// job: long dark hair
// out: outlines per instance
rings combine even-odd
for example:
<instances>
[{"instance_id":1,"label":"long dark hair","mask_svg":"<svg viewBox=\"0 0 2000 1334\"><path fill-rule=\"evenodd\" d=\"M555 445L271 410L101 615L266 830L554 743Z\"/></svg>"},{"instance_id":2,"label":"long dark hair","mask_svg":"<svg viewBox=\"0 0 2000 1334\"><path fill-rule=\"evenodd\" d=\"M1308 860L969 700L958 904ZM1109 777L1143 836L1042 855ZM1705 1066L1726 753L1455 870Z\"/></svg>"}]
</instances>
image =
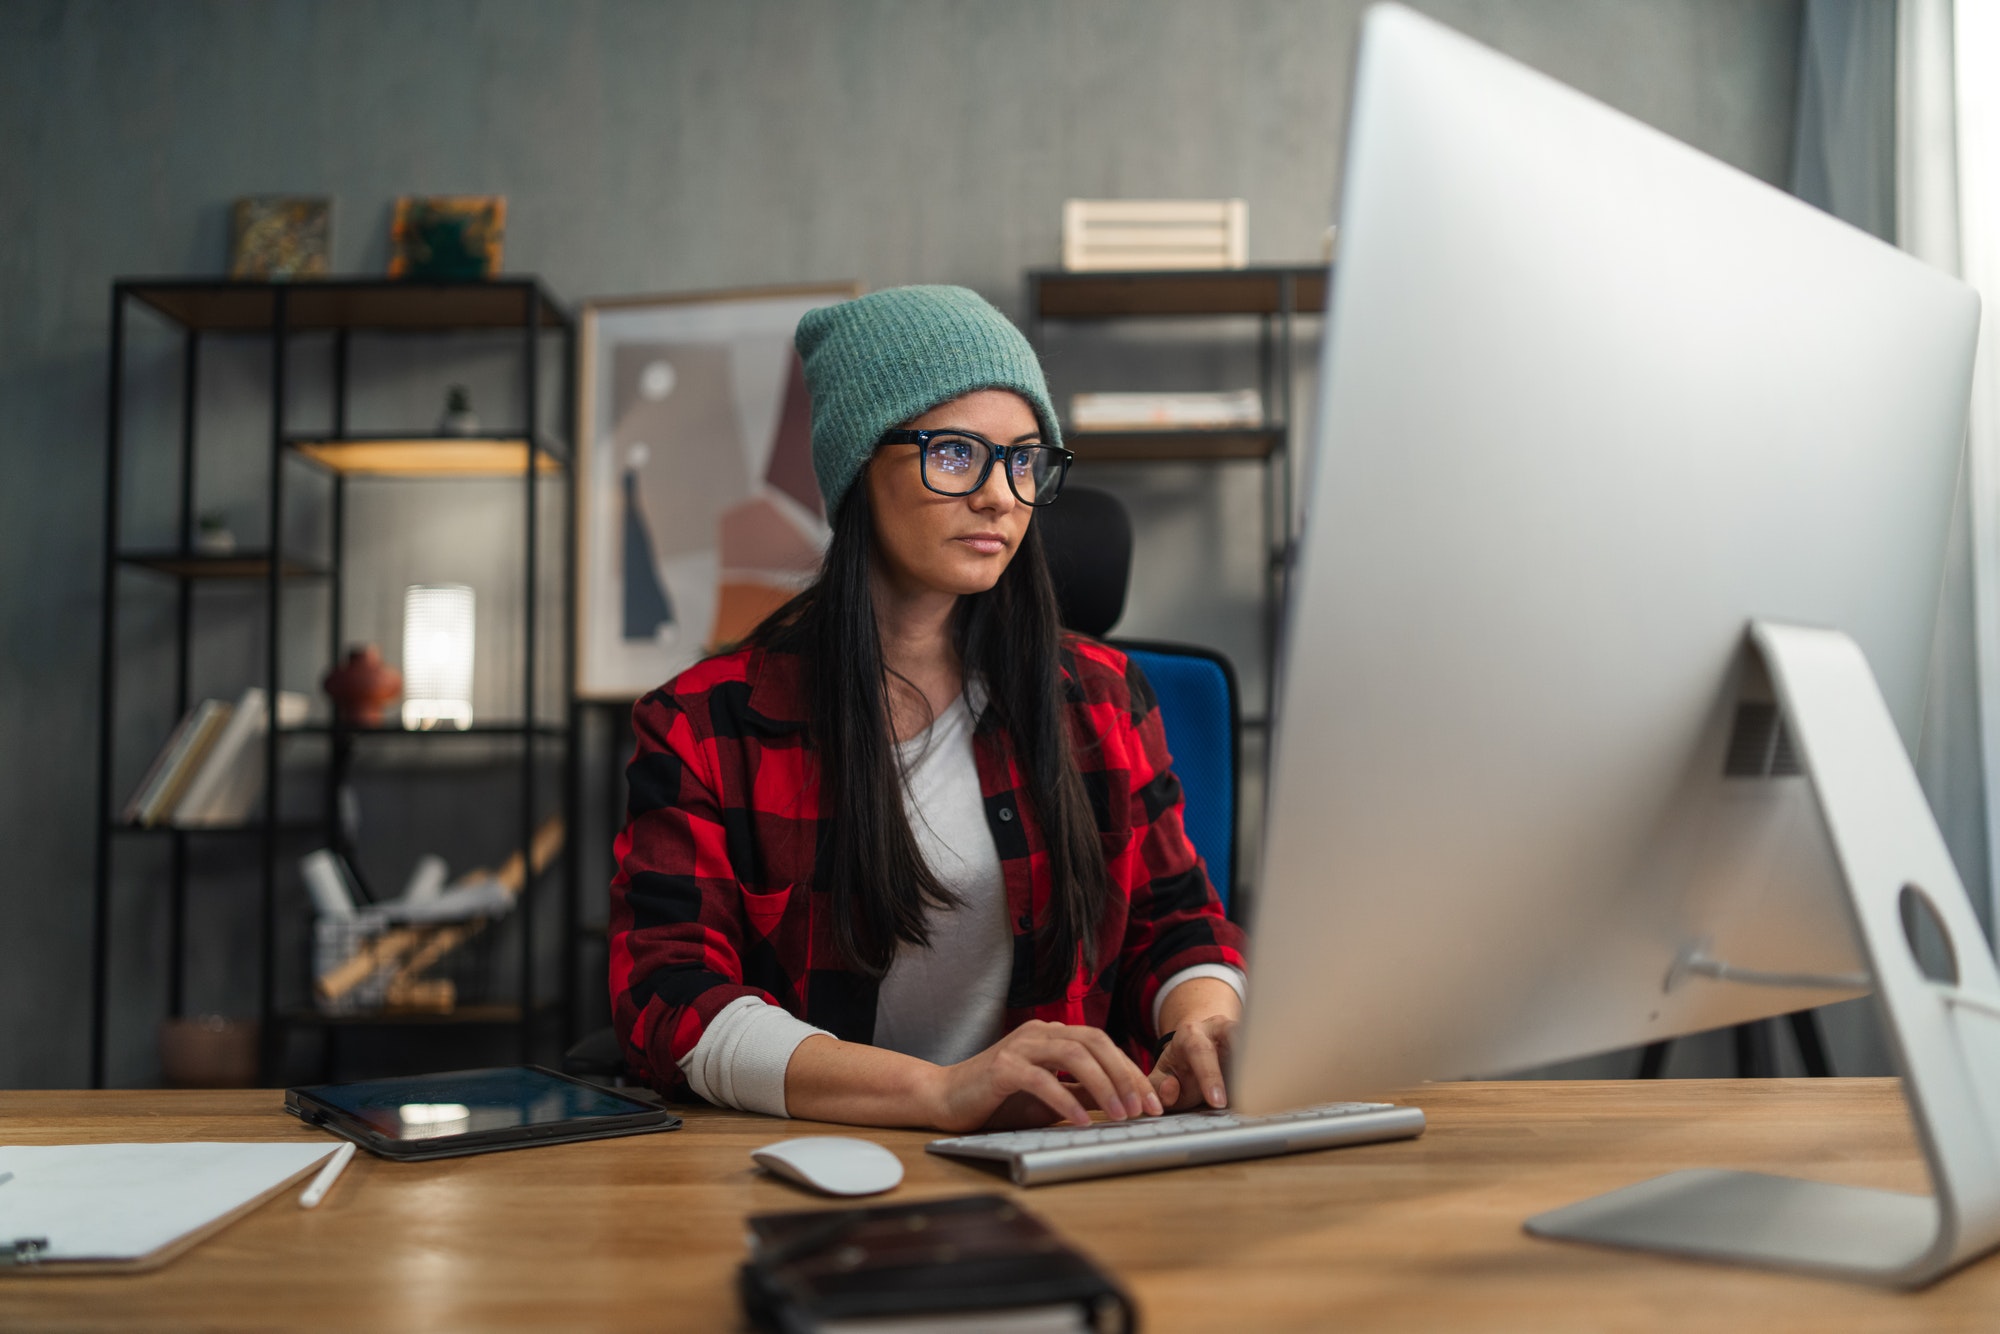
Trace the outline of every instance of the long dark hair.
<instances>
[{"instance_id":1,"label":"long dark hair","mask_svg":"<svg viewBox=\"0 0 2000 1334\"><path fill-rule=\"evenodd\" d=\"M817 753L824 832L816 873L831 891L836 944L850 966L878 979L887 972L900 942L928 945L924 909L958 902L925 863L910 827L903 803L903 777L890 728L890 671L883 660L869 576L874 544L873 517L865 484L853 485L836 514L831 541L815 583L760 624L747 643L802 655L811 737ZM1035 1003L1061 996L1082 959L1094 966L1098 919L1110 887L1103 851L1064 718L1065 694L1057 607L1036 524L1031 521L1012 560L991 591L960 597L951 629L967 680L983 683L989 712L1010 737L1026 777L1024 793L1043 835L1052 887L1045 918L1036 925Z\"/></svg>"}]
</instances>

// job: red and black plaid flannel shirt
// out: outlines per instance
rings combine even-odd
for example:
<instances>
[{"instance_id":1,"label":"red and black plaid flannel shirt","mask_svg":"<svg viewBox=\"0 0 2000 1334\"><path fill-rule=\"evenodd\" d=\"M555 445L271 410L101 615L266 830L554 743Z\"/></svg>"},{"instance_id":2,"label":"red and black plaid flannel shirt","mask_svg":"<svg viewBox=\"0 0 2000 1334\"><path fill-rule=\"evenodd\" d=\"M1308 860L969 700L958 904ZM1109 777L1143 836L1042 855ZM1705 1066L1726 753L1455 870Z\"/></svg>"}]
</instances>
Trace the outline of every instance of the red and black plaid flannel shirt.
<instances>
[{"instance_id":1,"label":"red and black plaid flannel shirt","mask_svg":"<svg viewBox=\"0 0 2000 1334\"><path fill-rule=\"evenodd\" d=\"M754 995L851 1042L872 1038L878 984L843 965L833 941L830 896L814 880L822 817L815 757L805 724L801 660L794 654L749 648L697 664L635 705L636 753L628 768L629 822L617 840L611 893L609 978L615 1023L632 1072L665 1091L682 1083L678 1065L724 1005ZM1034 1019L1102 1027L1146 1065L1152 1039L1151 1003L1165 978L1196 964L1243 965L1241 930L1227 920L1203 866L1183 830L1181 797L1149 685L1124 654L1090 639L1064 637L1065 714L1097 823L1113 889L1099 924L1097 959L1079 968L1064 997L1038 1005L1029 1001L1035 961L1033 926L1044 912L1051 883L1041 831L1019 794L1024 778L1010 738L989 716L978 720L973 743L987 819L1001 862L1015 940L1006 1028Z\"/></svg>"}]
</instances>

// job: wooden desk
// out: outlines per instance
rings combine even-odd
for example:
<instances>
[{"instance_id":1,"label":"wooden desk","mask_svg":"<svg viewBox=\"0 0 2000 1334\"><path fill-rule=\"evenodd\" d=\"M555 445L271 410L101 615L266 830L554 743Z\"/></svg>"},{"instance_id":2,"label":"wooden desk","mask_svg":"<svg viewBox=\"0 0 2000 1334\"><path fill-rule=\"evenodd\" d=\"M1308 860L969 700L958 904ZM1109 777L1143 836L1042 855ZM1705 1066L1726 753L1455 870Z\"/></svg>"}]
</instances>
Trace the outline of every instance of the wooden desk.
<instances>
[{"instance_id":1,"label":"wooden desk","mask_svg":"<svg viewBox=\"0 0 2000 1334\"><path fill-rule=\"evenodd\" d=\"M1846 1183L1919 1190L1925 1181L1892 1080L1675 1081L1460 1084L1422 1090L1431 1129L1419 1140L1019 1191L1027 1204L1125 1279L1142 1306L1148 1331L1225 1330L2000 1329L2000 1259L1978 1264L1917 1295L1551 1243L1522 1234L1529 1214L1674 1168L1709 1165L1791 1171ZM822 1126L695 1109L681 1132L424 1164L393 1165L361 1155L318 1211L281 1197L151 1276L0 1278L0 1328L674 1329L740 1328L733 1283L747 1215L822 1203L753 1169L752 1146ZM269 1091L0 1093L0 1141L14 1143L138 1140L312 1138ZM863 1132L898 1151L909 1173L893 1200L1012 1188L979 1168L925 1155L920 1132Z\"/></svg>"}]
</instances>

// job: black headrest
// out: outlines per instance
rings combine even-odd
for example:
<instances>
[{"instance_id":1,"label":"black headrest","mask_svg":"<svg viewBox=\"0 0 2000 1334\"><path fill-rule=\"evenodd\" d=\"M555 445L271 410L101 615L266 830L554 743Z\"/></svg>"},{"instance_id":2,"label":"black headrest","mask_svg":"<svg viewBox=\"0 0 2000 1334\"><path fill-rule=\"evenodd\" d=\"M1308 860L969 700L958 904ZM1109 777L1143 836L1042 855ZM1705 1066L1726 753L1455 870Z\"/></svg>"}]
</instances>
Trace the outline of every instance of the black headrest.
<instances>
[{"instance_id":1,"label":"black headrest","mask_svg":"<svg viewBox=\"0 0 2000 1334\"><path fill-rule=\"evenodd\" d=\"M1056 593L1063 626L1097 638L1106 635L1122 616L1131 570L1132 531L1129 517L1121 501L1110 492L1085 486L1066 487L1054 503L1036 512L1033 521L1040 528L1043 547Z\"/></svg>"}]
</instances>

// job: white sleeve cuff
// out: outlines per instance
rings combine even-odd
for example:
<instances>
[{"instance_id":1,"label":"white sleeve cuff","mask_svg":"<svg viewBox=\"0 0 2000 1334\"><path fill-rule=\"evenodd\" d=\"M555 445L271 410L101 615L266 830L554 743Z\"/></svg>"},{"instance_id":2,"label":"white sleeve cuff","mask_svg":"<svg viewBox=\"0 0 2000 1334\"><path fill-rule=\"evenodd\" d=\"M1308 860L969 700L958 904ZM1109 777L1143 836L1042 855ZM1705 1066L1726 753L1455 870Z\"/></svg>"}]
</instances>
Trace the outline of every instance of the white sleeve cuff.
<instances>
[{"instance_id":1,"label":"white sleeve cuff","mask_svg":"<svg viewBox=\"0 0 2000 1334\"><path fill-rule=\"evenodd\" d=\"M1160 1019L1165 1002L1172 991L1185 982L1199 978L1212 978L1226 982L1237 994L1240 1001L1247 1001L1245 974L1239 969L1226 964L1200 964L1183 969L1168 977L1156 995L1152 1008L1152 1022L1155 1033L1159 1033Z\"/></svg>"},{"instance_id":2,"label":"white sleeve cuff","mask_svg":"<svg viewBox=\"0 0 2000 1334\"><path fill-rule=\"evenodd\" d=\"M788 1115L784 1094L786 1070L794 1050L808 1037L826 1032L755 996L743 996L729 1003L712 1018L697 1043L677 1064L695 1094L718 1106L782 1117Z\"/></svg>"}]
</instances>

